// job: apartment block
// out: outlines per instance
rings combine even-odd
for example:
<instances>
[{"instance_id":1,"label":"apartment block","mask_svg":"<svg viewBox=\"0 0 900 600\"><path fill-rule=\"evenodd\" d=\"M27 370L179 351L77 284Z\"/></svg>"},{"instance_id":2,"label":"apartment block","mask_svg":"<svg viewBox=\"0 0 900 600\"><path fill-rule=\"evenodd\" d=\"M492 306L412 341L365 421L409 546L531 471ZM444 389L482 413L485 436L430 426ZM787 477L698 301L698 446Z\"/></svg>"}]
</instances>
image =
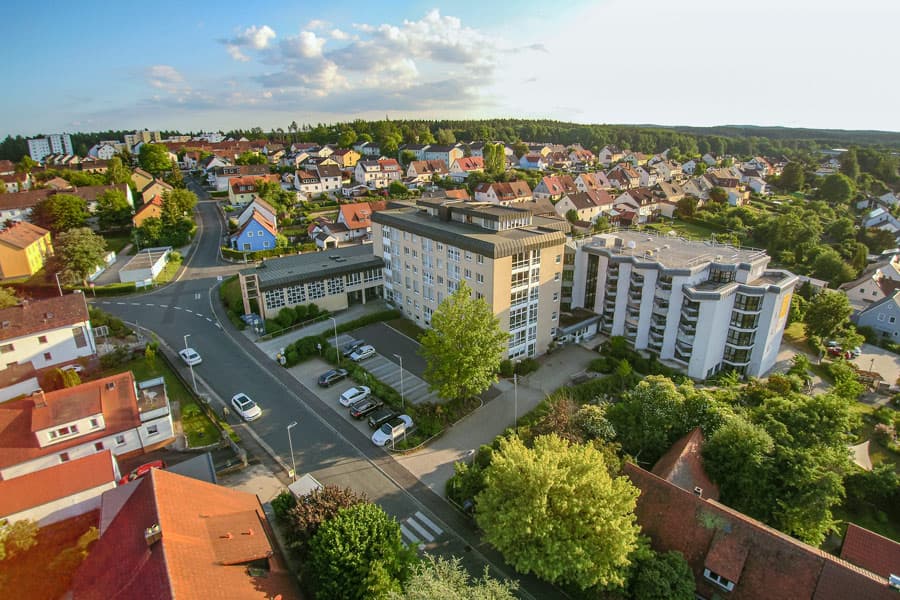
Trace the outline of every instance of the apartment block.
<instances>
[{"instance_id":1,"label":"apartment block","mask_svg":"<svg viewBox=\"0 0 900 600\"><path fill-rule=\"evenodd\" d=\"M37 162L43 162L44 158L51 154L70 155L74 154L73 148L70 134L52 134L45 137L28 139L27 141L30 157Z\"/></svg>"},{"instance_id":2,"label":"apartment block","mask_svg":"<svg viewBox=\"0 0 900 600\"><path fill-rule=\"evenodd\" d=\"M501 327L510 334L507 356L512 359L543 354L554 338L559 317L562 264L568 224L562 219L534 216L527 210L484 203L466 202L444 198L419 199L413 206L376 212L372 216L374 254L384 258L384 280L385 298L392 302L409 318L423 326L429 326L432 314L443 300L457 289L459 282L465 280L477 298L483 298L499 319Z\"/></svg>"},{"instance_id":3,"label":"apartment block","mask_svg":"<svg viewBox=\"0 0 900 600\"><path fill-rule=\"evenodd\" d=\"M601 315L600 329L605 335L623 336L638 350L646 350L682 366L690 377L704 379L724 370L734 370L745 375L760 376L774 365L781 341L797 276L788 271L767 268L771 258L763 251L633 231L621 231L596 236L581 243L576 250L571 307L584 307Z\"/></svg>"}]
</instances>

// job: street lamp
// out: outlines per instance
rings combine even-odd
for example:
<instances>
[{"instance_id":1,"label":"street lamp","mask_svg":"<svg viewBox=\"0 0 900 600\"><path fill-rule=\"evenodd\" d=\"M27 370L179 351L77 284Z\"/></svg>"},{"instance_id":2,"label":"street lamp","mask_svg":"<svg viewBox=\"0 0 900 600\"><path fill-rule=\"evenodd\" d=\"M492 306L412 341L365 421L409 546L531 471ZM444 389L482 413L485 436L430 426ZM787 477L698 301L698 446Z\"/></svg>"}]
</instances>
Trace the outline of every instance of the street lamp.
<instances>
[{"instance_id":1,"label":"street lamp","mask_svg":"<svg viewBox=\"0 0 900 600\"><path fill-rule=\"evenodd\" d=\"M394 356L399 359L400 369L400 374L401 396L401 410L405 410L404 389L403 369L403 365L402 356L395 353Z\"/></svg>"},{"instance_id":2,"label":"street lamp","mask_svg":"<svg viewBox=\"0 0 900 600\"><path fill-rule=\"evenodd\" d=\"M289 445L291 457L292 471L291 473L292 481L296 481L296 470L294 454L292 443L291 429L298 425L297 421L293 421L286 427L288 435L289 441Z\"/></svg>"},{"instance_id":3,"label":"street lamp","mask_svg":"<svg viewBox=\"0 0 900 600\"><path fill-rule=\"evenodd\" d=\"M340 360L341 354L340 349L338 346L338 337L336 325L336 321L334 317L326 317L332 321L334 328L334 342L336 353L338 367L340 364Z\"/></svg>"},{"instance_id":4,"label":"street lamp","mask_svg":"<svg viewBox=\"0 0 900 600\"><path fill-rule=\"evenodd\" d=\"M195 394L198 393L195 376L193 369L193 365L189 359L186 359L191 373L192 379L193 389ZM185 349L188 349L188 339L192 334L186 334L183 336L184 340Z\"/></svg>"},{"instance_id":5,"label":"street lamp","mask_svg":"<svg viewBox=\"0 0 900 600\"><path fill-rule=\"evenodd\" d=\"M59 273L58 272L54 274L56 275L55 276L58 287L60 297L61 296L63 296L63 292L60 281L59 277Z\"/></svg>"},{"instance_id":6,"label":"street lamp","mask_svg":"<svg viewBox=\"0 0 900 600\"><path fill-rule=\"evenodd\" d=\"M518 435L517 418L517 375L518 374L514 373L514 428L516 435Z\"/></svg>"}]
</instances>

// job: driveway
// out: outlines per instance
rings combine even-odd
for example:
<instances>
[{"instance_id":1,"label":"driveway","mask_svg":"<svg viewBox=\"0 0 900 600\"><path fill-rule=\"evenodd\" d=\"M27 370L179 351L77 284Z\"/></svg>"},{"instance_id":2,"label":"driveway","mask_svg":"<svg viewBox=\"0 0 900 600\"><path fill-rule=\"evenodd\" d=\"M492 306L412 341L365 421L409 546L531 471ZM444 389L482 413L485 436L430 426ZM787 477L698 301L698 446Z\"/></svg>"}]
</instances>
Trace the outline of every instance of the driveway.
<instances>
[{"instance_id":1,"label":"driveway","mask_svg":"<svg viewBox=\"0 0 900 600\"><path fill-rule=\"evenodd\" d=\"M395 362L400 362L393 354L398 354L402 357L404 369L421 378L426 368L426 362L419 352L420 346L418 342L384 323L381 322L366 326L352 332L355 337L363 339L375 346L379 353Z\"/></svg>"},{"instance_id":2,"label":"driveway","mask_svg":"<svg viewBox=\"0 0 900 600\"><path fill-rule=\"evenodd\" d=\"M900 374L900 356L879 347L869 344L864 344L860 347L862 354L858 357L851 360L856 366L865 371L873 371L881 375L886 383L890 385L895 385Z\"/></svg>"}]
</instances>

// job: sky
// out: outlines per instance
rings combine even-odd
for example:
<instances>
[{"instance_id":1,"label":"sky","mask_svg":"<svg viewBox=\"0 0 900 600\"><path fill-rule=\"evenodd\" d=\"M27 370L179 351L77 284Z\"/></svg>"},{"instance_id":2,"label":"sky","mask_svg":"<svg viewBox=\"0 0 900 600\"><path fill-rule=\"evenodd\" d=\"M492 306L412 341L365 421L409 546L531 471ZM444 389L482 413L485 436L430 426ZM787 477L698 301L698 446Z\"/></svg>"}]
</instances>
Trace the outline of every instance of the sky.
<instances>
[{"instance_id":1,"label":"sky","mask_svg":"<svg viewBox=\"0 0 900 600\"><path fill-rule=\"evenodd\" d=\"M701 126L731 124L900 131L900 80L894 72L899 52L895 39L900 3L893 0L758 0L749 3L732 0L569 0L565 2L488 0L357 2L262 1L172 2L161 0L151 3L48 0L40 3L15 2L5 7L3 93L0 97L0 136L115 129L215 130L287 128L290 123L330 123L358 118L546 118L585 123L630 123Z\"/></svg>"}]
</instances>

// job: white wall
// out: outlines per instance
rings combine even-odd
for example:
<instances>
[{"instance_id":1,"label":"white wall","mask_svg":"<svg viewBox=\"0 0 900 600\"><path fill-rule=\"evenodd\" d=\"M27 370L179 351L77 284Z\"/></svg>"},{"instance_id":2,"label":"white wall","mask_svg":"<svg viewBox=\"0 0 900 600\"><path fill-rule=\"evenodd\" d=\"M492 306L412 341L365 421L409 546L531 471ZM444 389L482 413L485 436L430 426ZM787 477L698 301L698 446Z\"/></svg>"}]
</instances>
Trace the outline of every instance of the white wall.
<instances>
[{"instance_id":1,"label":"white wall","mask_svg":"<svg viewBox=\"0 0 900 600\"><path fill-rule=\"evenodd\" d=\"M24 519L34 520L41 527L92 511L101 507L101 495L106 491L116 488L116 482L113 480L102 485L94 487L60 499L22 511L8 515L0 515L0 518L4 518L12 522Z\"/></svg>"},{"instance_id":2,"label":"white wall","mask_svg":"<svg viewBox=\"0 0 900 600\"><path fill-rule=\"evenodd\" d=\"M19 464L10 466L0 470L0 477L7 479L19 476L60 464L59 454L66 451L69 455L70 460L91 455L101 451L95 448L95 443L102 442L104 450L109 450L116 456L142 449L141 439L136 429L130 429L123 432L116 432L95 440L77 446L66 448L60 448L58 452L54 452ZM116 435L123 435L125 439L123 444L116 444Z\"/></svg>"},{"instance_id":3,"label":"white wall","mask_svg":"<svg viewBox=\"0 0 900 600\"><path fill-rule=\"evenodd\" d=\"M32 363L35 369L41 369L72 361L82 357L92 356L95 352L95 345L89 321L68 325L5 341L1 344L13 344L13 351L0 355L0 362L3 368L9 363L15 362L21 364ZM72 331L76 327L82 327L85 334L85 345L80 348L76 346ZM43 344L39 340L40 336L45 336L47 341ZM50 352L50 358L45 358L44 354Z\"/></svg>"}]
</instances>

